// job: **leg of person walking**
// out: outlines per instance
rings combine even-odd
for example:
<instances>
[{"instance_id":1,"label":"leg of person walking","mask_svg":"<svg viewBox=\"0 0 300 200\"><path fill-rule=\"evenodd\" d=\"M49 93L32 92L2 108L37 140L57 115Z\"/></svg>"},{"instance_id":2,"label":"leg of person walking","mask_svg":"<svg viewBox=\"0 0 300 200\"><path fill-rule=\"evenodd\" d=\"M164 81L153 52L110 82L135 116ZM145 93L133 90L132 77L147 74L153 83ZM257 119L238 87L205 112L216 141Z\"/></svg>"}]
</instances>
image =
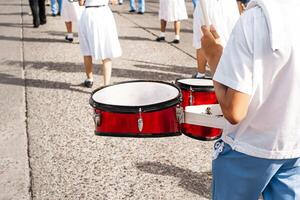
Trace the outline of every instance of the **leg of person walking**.
<instances>
[{"instance_id":1,"label":"leg of person walking","mask_svg":"<svg viewBox=\"0 0 300 200\"><path fill-rule=\"evenodd\" d=\"M66 27L67 31L67 35L65 36L65 40L70 41L68 42L73 42L73 38L72 27L72 22L71 21L69 22L65 22Z\"/></svg>"},{"instance_id":2,"label":"leg of person walking","mask_svg":"<svg viewBox=\"0 0 300 200\"><path fill-rule=\"evenodd\" d=\"M40 23L41 25L46 24L46 11L45 4L45 0L38 0L39 8L39 15Z\"/></svg>"},{"instance_id":3,"label":"leg of person walking","mask_svg":"<svg viewBox=\"0 0 300 200\"><path fill-rule=\"evenodd\" d=\"M92 57L90 56L84 56L84 62L87 79L84 81L84 85L89 88L91 88L93 84L93 66Z\"/></svg>"},{"instance_id":4,"label":"leg of person walking","mask_svg":"<svg viewBox=\"0 0 300 200\"><path fill-rule=\"evenodd\" d=\"M136 12L135 4L135 0L130 0L130 8L129 12Z\"/></svg>"},{"instance_id":5,"label":"leg of person walking","mask_svg":"<svg viewBox=\"0 0 300 200\"><path fill-rule=\"evenodd\" d=\"M32 12L33 20L33 24L35 28L39 27L40 23L39 11L38 4L38 0L29 0L30 6Z\"/></svg>"},{"instance_id":6,"label":"leg of person walking","mask_svg":"<svg viewBox=\"0 0 300 200\"><path fill-rule=\"evenodd\" d=\"M180 21L175 21L174 23L174 27L175 37L173 41L173 43L177 44L180 43Z\"/></svg>"},{"instance_id":7,"label":"leg of person walking","mask_svg":"<svg viewBox=\"0 0 300 200\"><path fill-rule=\"evenodd\" d=\"M110 84L112 69L112 63L111 59L104 59L103 62L103 67L104 81L104 85L108 85Z\"/></svg>"},{"instance_id":8,"label":"leg of person walking","mask_svg":"<svg viewBox=\"0 0 300 200\"><path fill-rule=\"evenodd\" d=\"M160 32L161 30L159 37L156 38L156 41L160 42L161 41L165 41L165 33L166 29L167 21L161 19L160 24Z\"/></svg>"},{"instance_id":9,"label":"leg of person walking","mask_svg":"<svg viewBox=\"0 0 300 200\"><path fill-rule=\"evenodd\" d=\"M138 0L138 14L144 14L145 10L145 0Z\"/></svg>"},{"instance_id":10,"label":"leg of person walking","mask_svg":"<svg viewBox=\"0 0 300 200\"><path fill-rule=\"evenodd\" d=\"M197 61L197 65L198 71L194 76L193 74L193 78L201 78L205 77L206 68L206 64L207 62L204 55L203 51L201 48L196 50Z\"/></svg>"},{"instance_id":11,"label":"leg of person walking","mask_svg":"<svg viewBox=\"0 0 300 200\"><path fill-rule=\"evenodd\" d=\"M56 0L51 0L51 8L52 16L56 16L58 11L57 8L56 4Z\"/></svg>"},{"instance_id":12,"label":"leg of person walking","mask_svg":"<svg viewBox=\"0 0 300 200\"><path fill-rule=\"evenodd\" d=\"M62 0L57 0L58 6L58 7L57 11L58 9L57 14L58 15L60 16L61 15L62 5Z\"/></svg>"}]
</instances>

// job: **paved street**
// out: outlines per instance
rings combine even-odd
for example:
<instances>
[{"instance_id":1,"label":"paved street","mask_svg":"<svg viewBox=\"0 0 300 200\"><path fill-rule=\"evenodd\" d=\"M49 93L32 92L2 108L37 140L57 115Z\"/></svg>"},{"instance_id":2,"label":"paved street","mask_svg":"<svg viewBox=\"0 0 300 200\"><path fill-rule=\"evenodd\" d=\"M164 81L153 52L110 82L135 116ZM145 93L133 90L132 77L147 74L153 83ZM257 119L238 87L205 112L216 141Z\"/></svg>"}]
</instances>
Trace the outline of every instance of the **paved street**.
<instances>
[{"instance_id":1,"label":"paved street","mask_svg":"<svg viewBox=\"0 0 300 200\"><path fill-rule=\"evenodd\" d=\"M29 9L28 0L0 0L0 167L0 200L19 200L23 199L46 200L75 200L79 199L120 200L181 200L210 199L211 167L211 156L212 142L203 142L184 136L161 138L145 138L141 139L131 138L102 137L94 135L94 124L92 118L92 110L88 102L90 96L90 92L103 84L99 62L95 63L95 82L92 90L82 86L85 76L84 69L77 36L74 43L64 42L65 28L63 18L47 16L47 24L37 29L32 28L32 16L28 15ZM124 5L111 5L116 21L123 54L120 58L113 60L112 82L145 79L174 82L176 78L189 77L194 73L196 68L195 51L192 45L192 4L190 0L186 2L190 19L182 23L181 44L175 45L168 43L174 39L173 24L168 24L167 42L159 43L154 41L159 33L158 0L146 0L146 14L140 15L127 13L129 9L128 0Z\"/></svg>"}]
</instances>

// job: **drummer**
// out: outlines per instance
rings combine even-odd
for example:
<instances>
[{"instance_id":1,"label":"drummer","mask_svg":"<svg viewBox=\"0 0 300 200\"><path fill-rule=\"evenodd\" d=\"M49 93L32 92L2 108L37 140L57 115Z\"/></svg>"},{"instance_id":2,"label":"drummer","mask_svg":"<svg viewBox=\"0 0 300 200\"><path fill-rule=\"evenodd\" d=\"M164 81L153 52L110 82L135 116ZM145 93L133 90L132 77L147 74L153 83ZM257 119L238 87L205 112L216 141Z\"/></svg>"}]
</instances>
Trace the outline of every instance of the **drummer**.
<instances>
[{"instance_id":1,"label":"drummer","mask_svg":"<svg viewBox=\"0 0 300 200\"><path fill-rule=\"evenodd\" d=\"M227 42L232 29L236 22L239 17L239 13L237 4L235 0L206 0L207 10L209 17L210 23L214 25L218 31L221 37L221 41L224 47ZM193 23L193 45L196 49L197 67L197 72L191 77L196 78L204 78L205 76L207 62L203 54L201 47L200 39L202 35L201 30L201 26L204 25L203 19L204 20L200 1L203 0L199 0L196 5L196 7L193 14L194 18Z\"/></svg>"},{"instance_id":2,"label":"drummer","mask_svg":"<svg viewBox=\"0 0 300 200\"><path fill-rule=\"evenodd\" d=\"M112 67L112 58L120 57L122 53L118 37L117 29L113 15L108 5L108 0L79 0L80 5L84 5L85 7L80 20L79 27L79 34L80 46L81 52L84 58L84 62L86 73L87 78L84 82L84 85L90 89L93 85L93 60L102 60L103 66L104 81L104 85L110 84L111 75ZM117 3L113 0L111 0L113 4Z\"/></svg>"},{"instance_id":3,"label":"drummer","mask_svg":"<svg viewBox=\"0 0 300 200\"><path fill-rule=\"evenodd\" d=\"M165 34L167 23L168 22L174 22L174 28L175 36L173 41L171 42L176 44L180 43L180 21L183 20L188 19L186 8L184 0L160 0L159 14L160 22L160 32L161 30L159 37L156 38L156 41L160 42L161 41L165 41Z\"/></svg>"},{"instance_id":4,"label":"drummer","mask_svg":"<svg viewBox=\"0 0 300 200\"><path fill-rule=\"evenodd\" d=\"M67 0L63 0L62 5L62 17L64 18L67 31L67 35L65 36L65 40L70 41L68 42L73 42L73 33L72 29L73 27L73 23L78 23L82 12L82 7L79 6L77 2L75 2Z\"/></svg>"},{"instance_id":5,"label":"drummer","mask_svg":"<svg viewBox=\"0 0 300 200\"><path fill-rule=\"evenodd\" d=\"M297 26L299 18L300 1L277 1L258 0L249 2L246 10L235 26L225 49L217 42L220 37L215 28L207 26L202 27L203 35L201 43L204 54L213 75L215 91L224 116L230 123L223 131L222 140L215 143L216 155L212 164L213 180L213 200L257 200L261 192L264 200L300 200L300 106L298 102L300 98L300 70L299 66L300 60L300 30Z\"/></svg>"}]
</instances>

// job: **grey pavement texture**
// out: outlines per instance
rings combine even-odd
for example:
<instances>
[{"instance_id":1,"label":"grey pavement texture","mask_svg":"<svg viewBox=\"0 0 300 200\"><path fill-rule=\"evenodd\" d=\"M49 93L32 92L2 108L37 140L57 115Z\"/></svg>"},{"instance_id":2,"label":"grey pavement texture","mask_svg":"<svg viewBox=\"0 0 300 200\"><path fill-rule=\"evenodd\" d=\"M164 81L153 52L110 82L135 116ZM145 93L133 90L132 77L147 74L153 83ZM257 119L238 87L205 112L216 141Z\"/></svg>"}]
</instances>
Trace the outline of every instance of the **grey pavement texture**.
<instances>
[{"instance_id":1,"label":"grey pavement texture","mask_svg":"<svg viewBox=\"0 0 300 200\"><path fill-rule=\"evenodd\" d=\"M116 138L95 136L91 108L88 103L91 91L102 85L101 67L99 62L95 62L95 81L93 89L83 88L82 83L85 78L84 68L77 37L74 43L68 43L64 41L65 30L63 18L47 16L47 24L37 29L32 28L32 16L28 16L29 8L27 0L14 0L8 1L0 0L0 102L1 106L0 125L0 199L34 199L38 200L55 199L98 199L109 200L130 199L135 200L146 199L179 200L210 199L211 169L211 152L213 142L203 142L184 136L161 138ZM159 43L154 41L159 32L158 7L158 0L146 0L146 13L142 15L128 14L129 6L127 0L123 6L111 5L116 21L123 53L122 57L113 60L112 82L146 79L174 82L176 78L189 77L196 71L195 51L192 46L192 2L186 2L190 19L182 22L181 44L174 45L167 42ZM174 36L172 32L173 24L168 24L167 41L172 41Z\"/></svg>"}]
</instances>

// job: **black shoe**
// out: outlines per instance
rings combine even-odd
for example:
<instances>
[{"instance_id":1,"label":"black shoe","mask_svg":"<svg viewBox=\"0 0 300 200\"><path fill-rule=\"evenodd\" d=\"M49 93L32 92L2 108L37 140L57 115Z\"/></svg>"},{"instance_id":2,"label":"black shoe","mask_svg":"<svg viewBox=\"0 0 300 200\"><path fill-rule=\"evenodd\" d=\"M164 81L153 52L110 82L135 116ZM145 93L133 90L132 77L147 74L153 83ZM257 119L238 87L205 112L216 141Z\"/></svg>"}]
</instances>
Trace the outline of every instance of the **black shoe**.
<instances>
[{"instance_id":1,"label":"black shoe","mask_svg":"<svg viewBox=\"0 0 300 200\"><path fill-rule=\"evenodd\" d=\"M59 12L57 12L57 16L60 16L62 14Z\"/></svg>"},{"instance_id":2,"label":"black shoe","mask_svg":"<svg viewBox=\"0 0 300 200\"><path fill-rule=\"evenodd\" d=\"M128 11L130 12L128 13L133 13L137 11L133 9Z\"/></svg>"},{"instance_id":3,"label":"black shoe","mask_svg":"<svg viewBox=\"0 0 300 200\"><path fill-rule=\"evenodd\" d=\"M165 41L165 37L157 37L156 40L157 42L164 41Z\"/></svg>"},{"instance_id":4,"label":"black shoe","mask_svg":"<svg viewBox=\"0 0 300 200\"><path fill-rule=\"evenodd\" d=\"M175 38L172 42L172 43L177 44L181 43L180 42L180 40L176 39Z\"/></svg>"},{"instance_id":5,"label":"black shoe","mask_svg":"<svg viewBox=\"0 0 300 200\"><path fill-rule=\"evenodd\" d=\"M42 21L41 20L40 25L43 25L47 23L46 21Z\"/></svg>"},{"instance_id":6,"label":"black shoe","mask_svg":"<svg viewBox=\"0 0 300 200\"><path fill-rule=\"evenodd\" d=\"M69 38L68 36L65 36L65 40L70 41L68 42L73 42L73 38Z\"/></svg>"},{"instance_id":7,"label":"black shoe","mask_svg":"<svg viewBox=\"0 0 300 200\"><path fill-rule=\"evenodd\" d=\"M120 2L118 4L120 5L124 4Z\"/></svg>"},{"instance_id":8,"label":"black shoe","mask_svg":"<svg viewBox=\"0 0 300 200\"><path fill-rule=\"evenodd\" d=\"M34 28L38 28L39 26L39 24L34 24L33 26Z\"/></svg>"},{"instance_id":9,"label":"black shoe","mask_svg":"<svg viewBox=\"0 0 300 200\"><path fill-rule=\"evenodd\" d=\"M54 13L51 14L52 17L56 17L56 14Z\"/></svg>"},{"instance_id":10,"label":"black shoe","mask_svg":"<svg viewBox=\"0 0 300 200\"><path fill-rule=\"evenodd\" d=\"M85 87L90 88L93 86L93 81L86 79L84 82Z\"/></svg>"},{"instance_id":11,"label":"black shoe","mask_svg":"<svg viewBox=\"0 0 300 200\"><path fill-rule=\"evenodd\" d=\"M140 11L138 12L136 13L142 15L145 13Z\"/></svg>"}]
</instances>

